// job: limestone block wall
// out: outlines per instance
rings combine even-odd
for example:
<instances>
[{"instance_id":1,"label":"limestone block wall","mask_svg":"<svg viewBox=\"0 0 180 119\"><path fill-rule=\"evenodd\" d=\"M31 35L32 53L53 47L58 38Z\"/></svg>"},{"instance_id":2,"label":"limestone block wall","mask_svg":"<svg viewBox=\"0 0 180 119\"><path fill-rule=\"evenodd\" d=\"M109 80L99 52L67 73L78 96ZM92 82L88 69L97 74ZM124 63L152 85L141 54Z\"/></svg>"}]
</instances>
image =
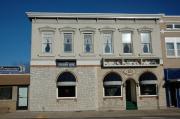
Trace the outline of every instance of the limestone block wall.
<instances>
[{"instance_id":1,"label":"limestone block wall","mask_svg":"<svg viewBox=\"0 0 180 119\"><path fill-rule=\"evenodd\" d=\"M54 66L44 67L37 67L33 66L31 69L31 75L29 97L29 105L30 111L71 111L94 110L126 110L126 87L122 84L122 97L105 97L104 94L103 84L103 80L106 75L111 72L115 72L119 74L122 78L122 83L125 84L126 80L133 79L136 83L136 91L137 105L139 110L149 109L153 109L166 108L166 101L164 84L163 75L163 70L162 66L154 68L103 68L94 66L84 67L86 66L81 66L74 68L59 68ZM57 99L57 94L56 81L59 75L64 71L68 71L74 74L76 78L77 82L76 88L77 90L77 94L76 98L64 99ZM158 92L157 96L146 96L140 95L139 79L140 75L147 71L151 72L155 74L158 80ZM133 70L131 74L127 74L127 70Z\"/></svg>"},{"instance_id":2,"label":"limestone block wall","mask_svg":"<svg viewBox=\"0 0 180 119\"><path fill-rule=\"evenodd\" d=\"M96 68L94 67L86 67L68 68L48 67L31 67L31 71L30 90L30 96L29 101L30 111L69 111L90 110L97 110L97 96L96 92L97 88L96 83L97 85L96 78ZM59 75L60 74L65 71L69 71L74 74L77 80L77 87L76 85L77 93L77 98L71 99L57 99L56 85L56 81Z\"/></svg>"},{"instance_id":3,"label":"limestone block wall","mask_svg":"<svg viewBox=\"0 0 180 119\"><path fill-rule=\"evenodd\" d=\"M160 67L150 68L105 68L103 69L99 67L97 71L98 89L99 89L98 92L99 101L98 99L99 110L126 110L126 89L124 85L122 88L122 97L113 97L109 99L110 98L103 97L103 78L110 72L115 72L121 76L123 84L125 84L126 80L132 79L137 83L136 90L137 105L138 109L142 110L143 109L153 109L166 108L166 102L165 89L163 85L164 85L163 68L162 66L158 66ZM158 84L158 92L157 96L142 96L140 95L139 78L144 72L148 72L146 71L151 72L156 75ZM128 70L133 70L131 74L127 74Z\"/></svg>"}]
</instances>

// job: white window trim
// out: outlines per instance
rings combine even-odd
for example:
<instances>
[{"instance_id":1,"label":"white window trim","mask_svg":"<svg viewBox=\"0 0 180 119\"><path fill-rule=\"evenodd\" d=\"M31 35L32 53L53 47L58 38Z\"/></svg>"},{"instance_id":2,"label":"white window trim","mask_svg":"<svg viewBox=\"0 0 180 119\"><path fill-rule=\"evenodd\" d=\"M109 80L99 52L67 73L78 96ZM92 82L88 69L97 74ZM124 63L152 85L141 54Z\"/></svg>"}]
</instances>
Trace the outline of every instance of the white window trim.
<instances>
[{"instance_id":1,"label":"white window trim","mask_svg":"<svg viewBox=\"0 0 180 119\"><path fill-rule=\"evenodd\" d=\"M94 32L89 32L85 31L83 32L82 30L82 34L83 44L83 54L94 54L95 50L94 52L95 49L94 48ZM84 34L87 34L85 33L93 35L92 36L92 52L85 52L85 48L84 44L85 40L84 38Z\"/></svg>"},{"instance_id":2,"label":"white window trim","mask_svg":"<svg viewBox=\"0 0 180 119\"><path fill-rule=\"evenodd\" d=\"M74 52L74 32L72 31L64 31L62 32L63 36L63 53L66 54L73 54ZM64 43L65 37L64 39L64 34L67 34L65 33L69 34L68 33L71 34L72 34L72 50L73 51L69 52L64 51Z\"/></svg>"},{"instance_id":3,"label":"white window trim","mask_svg":"<svg viewBox=\"0 0 180 119\"><path fill-rule=\"evenodd\" d=\"M54 52L53 47L54 49L54 31L41 31L41 54L44 56L45 55L49 56L47 55L52 55ZM44 51L43 47L44 41L43 37L43 33L45 33L46 32L51 32L52 34L52 39L51 44L52 44L51 48L51 52L49 52L49 53Z\"/></svg>"},{"instance_id":4,"label":"white window trim","mask_svg":"<svg viewBox=\"0 0 180 119\"><path fill-rule=\"evenodd\" d=\"M156 95L141 95L141 87L139 83L139 97L147 97L158 96L158 84L154 84L156 85Z\"/></svg>"},{"instance_id":5,"label":"white window trim","mask_svg":"<svg viewBox=\"0 0 180 119\"><path fill-rule=\"evenodd\" d=\"M66 99L77 99L77 85L76 83L75 90L75 97L58 97L58 87L56 87L56 99L61 99L59 100L63 99L61 100Z\"/></svg>"},{"instance_id":6,"label":"white window trim","mask_svg":"<svg viewBox=\"0 0 180 119\"><path fill-rule=\"evenodd\" d=\"M104 83L103 85L103 98L111 98L124 97L122 95L123 91L122 91L123 89L123 85L120 85L121 89L121 95L119 96L105 96L105 92Z\"/></svg>"},{"instance_id":7,"label":"white window trim","mask_svg":"<svg viewBox=\"0 0 180 119\"><path fill-rule=\"evenodd\" d=\"M141 53L144 55L149 55L153 54L152 40L152 32L151 34L152 31L151 30L147 30L146 32L146 30L142 30L141 32L140 30L140 34L141 46L140 44L141 48ZM142 43L141 34L142 33L149 33L150 35L150 47L149 48L150 52L146 53L143 52L142 45L143 44L145 43Z\"/></svg>"},{"instance_id":8,"label":"white window trim","mask_svg":"<svg viewBox=\"0 0 180 119\"><path fill-rule=\"evenodd\" d=\"M114 34L113 31L105 31L107 30L103 31L102 30L101 37L102 40L101 40L103 44L102 47L103 45L102 50L103 48L103 55L110 55L114 54L114 36L113 38ZM104 48L104 44L103 34L111 34L112 44L112 52L110 53L105 53Z\"/></svg>"},{"instance_id":9,"label":"white window trim","mask_svg":"<svg viewBox=\"0 0 180 119\"><path fill-rule=\"evenodd\" d=\"M132 52L131 53L124 53L124 49L122 49L122 53L123 55L132 55L134 51L134 48L133 48L133 32L132 31L122 31L121 37L123 33L130 33L131 34L131 48L132 48ZM123 44L124 44L122 40L122 48L124 48ZM121 38L122 38L122 37Z\"/></svg>"},{"instance_id":10,"label":"white window trim","mask_svg":"<svg viewBox=\"0 0 180 119\"><path fill-rule=\"evenodd\" d=\"M178 56L178 52L177 49L178 51L177 47L177 43L180 43L180 37L165 37L165 43L166 57L169 58L180 58L180 56ZM167 48L166 44L168 43L173 43L174 45L174 49L175 55L173 56L168 56L167 53Z\"/></svg>"}]
</instances>

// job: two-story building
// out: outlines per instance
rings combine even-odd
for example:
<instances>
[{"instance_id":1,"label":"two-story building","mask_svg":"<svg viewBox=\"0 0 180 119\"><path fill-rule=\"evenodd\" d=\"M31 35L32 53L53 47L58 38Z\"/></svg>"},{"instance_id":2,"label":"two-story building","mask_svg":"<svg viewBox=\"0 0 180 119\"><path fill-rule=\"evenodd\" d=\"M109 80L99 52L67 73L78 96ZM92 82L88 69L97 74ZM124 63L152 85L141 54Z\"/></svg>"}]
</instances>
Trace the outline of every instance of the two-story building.
<instances>
[{"instance_id":1,"label":"two-story building","mask_svg":"<svg viewBox=\"0 0 180 119\"><path fill-rule=\"evenodd\" d=\"M167 103L169 107L180 107L180 16L165 16L162 18L161 25L161 36L163 53L164 69L165 69L164 71L166 83L166 87Z\"/></svg>"},{"instance_id":2,"label":"two-story building","mask_svg":"<svg viewBox=\"0 0 180 119\"><path fill-rule=\"evenodd\" d=\"M166 107L166 98L164 84L164 75L160 35L160 18L164 15L160 14L121 14L99 13L58 13L28 12L27 14L32 23L31 58L31 62L29 100L29 107L30 111L69 111L92 110L108 110L145 109L157 109Z\"/></svg>"}]
</instances>

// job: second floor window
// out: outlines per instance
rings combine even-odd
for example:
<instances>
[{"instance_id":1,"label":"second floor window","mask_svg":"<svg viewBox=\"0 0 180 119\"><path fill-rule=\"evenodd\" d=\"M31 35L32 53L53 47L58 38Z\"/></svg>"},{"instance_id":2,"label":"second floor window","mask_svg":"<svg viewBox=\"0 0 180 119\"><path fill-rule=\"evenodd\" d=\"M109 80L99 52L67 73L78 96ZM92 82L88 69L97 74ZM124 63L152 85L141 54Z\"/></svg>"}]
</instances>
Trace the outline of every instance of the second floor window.
<instances>
[{"instance_id":1,"label":"second floor window","mask_svg":"<svg viewBox=\"0 0 180 119\"><path fill-rule=\"evenodd\" d=\"M108 53L110 54L113 53L112 42L112 33L103 33L103 50L105 54L109 54Z\"/></svg>"},{"instance_id":2,"label":"second floor window","mask_svg":"<svg viewBox=\"0 0 180 119\"><path fill-rule=\"evenodd\" d=\"M130 31L129 33L122 33L122 37L123 49L123 53L132 53L132 39Z\"/></svg>"},{"instance_id":3,"label":"second floor window","mask_svg":"<svg viewBox=\"0 0 180 119\"><path fill-rule=\"evenodd\" d=\"M93 51L93 34L91 33L86 33L82 34L84 35L84 52L87 53L92 53Z\"/></svg>"},{"instance_id":4,"label":"second floor window","mask_svg":"<svg viewBox=\"0 0 180 119\"><path fill-rule=\"evenodd\" d=\"M168 38L170 39L165 39L166 41L166 55L169 57L180 57L180 40L175 38Z\"/></svg>"},{"instance_id":5,"label":"second floor window","mask_svg":"<svg viewBox=\"0 0 180 119\"><path fill-rule=\"evenodd\" d=\"M42 52L45 53L52 53L52 42L53 36L53 32L43 32L42 35Z\"/></svg>"},{"instance_id":6,"label":"second floor window","mask_svg":"<svg viewBox=\"0 0 180 119\"><path fill-rule=\"evenodd\" d=\"M72 51L72 33L64 33L64 52L66 52L71 53Z\"/></svg>"},{"instance_id":7,"label":"second floor window","mask_svg":"<svg viewBox=\"0 0 180 119\"><path fill-rule=\"evenodd\" d=\"M142 53L151 53L152 52L151 45L151 33L149 32L142 32L141 35L141 45Z\"/></svg>"}]
</instances>

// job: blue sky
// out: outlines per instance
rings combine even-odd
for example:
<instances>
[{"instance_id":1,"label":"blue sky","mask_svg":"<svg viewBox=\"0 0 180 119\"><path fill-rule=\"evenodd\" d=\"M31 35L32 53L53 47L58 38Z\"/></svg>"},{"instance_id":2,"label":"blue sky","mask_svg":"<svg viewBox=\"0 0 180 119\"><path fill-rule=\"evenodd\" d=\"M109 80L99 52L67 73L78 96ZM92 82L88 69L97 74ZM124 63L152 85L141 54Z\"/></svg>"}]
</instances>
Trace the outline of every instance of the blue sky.
<instances>
[{"instance_id":1,"label":"blue sky","mask_svg":"<svg viewBox=\"0 0 180 119\"><path fill-rule=\"evenodd\" d=\"M164 13L168 15L180 15L180 0L1 0L0 3L0 42L1 40L0 47L0 65L16 65L30 62L30 53L31 25L25 13L25 12L29 11L36 12L88 12L93 13L91 12L108 13Z\"/></svg>"}]
</instances>

